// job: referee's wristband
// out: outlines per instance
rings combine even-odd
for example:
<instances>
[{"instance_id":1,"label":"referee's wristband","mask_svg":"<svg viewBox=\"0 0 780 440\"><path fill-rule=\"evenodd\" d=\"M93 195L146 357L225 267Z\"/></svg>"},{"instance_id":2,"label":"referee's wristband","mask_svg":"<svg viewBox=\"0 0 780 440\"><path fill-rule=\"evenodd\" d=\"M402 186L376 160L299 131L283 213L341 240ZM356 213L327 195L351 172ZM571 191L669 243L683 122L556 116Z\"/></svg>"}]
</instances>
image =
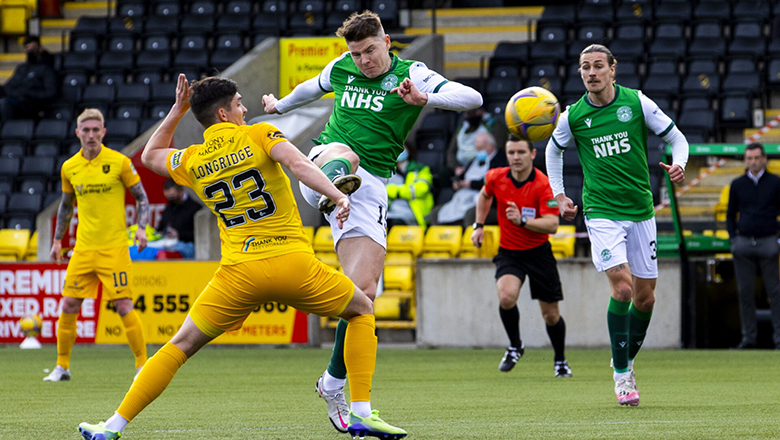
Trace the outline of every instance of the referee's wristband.
<instances>
[{"instance_id":1,"label":"referee's wristband","mask_svg":"<svg viewBox=\"0 0 780 440\"><path fill-rule=\"evenodd\" d=\"M527 222L527 218L525 216L521 217L521 218L519 226L524 227L526 226Z\"/></svg>"},{"instance_id":2,"label":"referee's wristband","mask_svg":"<svg viewBox=\"0 0 780 440\"><path fill-rule=\"evenodd\" d=\"M474 230L485 227L484 226L484 223L475 222L473 225L473 228Z\"/></svg>"}]
</instances>

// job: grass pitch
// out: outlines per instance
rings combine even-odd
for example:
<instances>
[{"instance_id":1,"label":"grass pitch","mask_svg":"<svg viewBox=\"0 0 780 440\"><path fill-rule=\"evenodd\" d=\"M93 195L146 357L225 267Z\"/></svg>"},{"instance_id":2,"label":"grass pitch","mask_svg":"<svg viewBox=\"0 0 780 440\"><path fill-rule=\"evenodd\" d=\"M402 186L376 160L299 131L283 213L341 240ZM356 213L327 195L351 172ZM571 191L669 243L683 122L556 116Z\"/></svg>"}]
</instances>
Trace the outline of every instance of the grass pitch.
<instances>
[{"instance_id":1,"label":"grass pitch","mask_svg":"<svg viewBox=\"0 0 780 440\"><path fill-rule=\"evenodd\" d=\"M407 429L410 438L425 439L780 439L780 351L674 351L642 350L635 366L642 401L637 408L620 407L615 400L607 350L568 350L567 355L575 377L564 379L553 377L552 350L528 350L511 373L501 373L496 369L503 352L498 350L405 350L380 348L373 388L373 406L387 422ZM184 365L166 391L128 426L122 439L348 439L347 434L338 434L327 420L325 404L314 392L314 383L326 366L329 350L207 347ZM0 346L0 439L79 439L76 427L82 421L96 422L110 416L119 404L134 377L132 356L127 346L75 346L71 365L71 382L43 383L44 369L53 367L57 351L52 345L39 350L22 350L14 346Z\"/></svg>"}]
</instances>

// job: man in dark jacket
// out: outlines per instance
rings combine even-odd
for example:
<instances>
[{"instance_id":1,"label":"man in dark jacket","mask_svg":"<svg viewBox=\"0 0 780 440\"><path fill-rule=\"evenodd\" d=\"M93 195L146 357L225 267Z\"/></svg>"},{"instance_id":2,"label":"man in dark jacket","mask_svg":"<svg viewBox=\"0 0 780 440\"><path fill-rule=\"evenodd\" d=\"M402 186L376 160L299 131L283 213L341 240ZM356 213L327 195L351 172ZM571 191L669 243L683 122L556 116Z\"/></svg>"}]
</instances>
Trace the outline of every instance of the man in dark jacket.
<instances>
[{"instance_id":1,"label":"man in dark jacket","mask_svg":"<svg viewBox=\"0 0 780 440\"><path fill-rule=\"evenodd\" d=\"M178 243L169 250L180 252L184 258L194 258L194 215L202 208L201 204L189 198L184 189L169 178L165 182L163 186L165 196L169 203L164 210L159 224L157 230L166 238L178 239Z\"/></svg>"},{"instance_id":2,"label":"man in dark jacket","mask_svg":"<svg viewBox=\"0 0 780 440\"><path fill-rule=\"evenodd\" d=\"M48 102L57 95L57 75L53 68L53 58L46 50L41 47L38 37L29 36L24 39L24 46L27 58L25 62L17 66L12 76L4 86L5 97L0 100L0 119L4 121L12 119L35 119Z\"/></svg>"},{"instance_id":3,"label":"man in dark jacket","mask_svg":"<svg viewBox=\"0 0 780 440\"><path fill-rule=\"evenodd\" d=\"M742 339L736 349L756 348L757 338L757 328L755 286L755 278L760 269L771 307L775 347L780 350L780 284L778 232L777 216L780 211L780 178L766 170L767 158L763 146L759 143L752 143L746 147L744 158L747 168L746 174L734 180L730 188L727 212L727 227L730 238L738 289L738 293L742 324Z\"/></svg>"}]
</instances>

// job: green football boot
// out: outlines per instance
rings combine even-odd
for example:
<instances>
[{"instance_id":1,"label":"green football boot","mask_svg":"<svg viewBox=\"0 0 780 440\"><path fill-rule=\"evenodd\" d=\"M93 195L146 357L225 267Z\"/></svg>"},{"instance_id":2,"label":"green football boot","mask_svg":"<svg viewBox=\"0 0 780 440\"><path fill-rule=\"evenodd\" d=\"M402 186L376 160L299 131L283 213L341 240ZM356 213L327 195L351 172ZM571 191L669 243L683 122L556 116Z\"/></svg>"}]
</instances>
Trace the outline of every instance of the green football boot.
<instances>
[{"instance_id":1,"label":"green football boot","mask_svg":"<svg viewBox=\"0 0 780 440\"><path fill-rule=\"evenodd\" d=\"M115 440L121 438L122 432L112 431L105 428L105 420L95 425L83 422L77 428L85 440Z\"/></svg>"},{"instance_id":2,"label":"green football boot","mask_svg":"<svg viewBox=\"0 0 780 440\"><path fill-rule=\"evenodd\" d=\"M374 410L370 416L364 417L358 416L350 411L350 422L348 427L348 431L353 438L358 438L363 439L368 436L391 440L401 439L407 436L406 431L388 424L378 417L378 411Z\"/></svg>"}]
</instances>

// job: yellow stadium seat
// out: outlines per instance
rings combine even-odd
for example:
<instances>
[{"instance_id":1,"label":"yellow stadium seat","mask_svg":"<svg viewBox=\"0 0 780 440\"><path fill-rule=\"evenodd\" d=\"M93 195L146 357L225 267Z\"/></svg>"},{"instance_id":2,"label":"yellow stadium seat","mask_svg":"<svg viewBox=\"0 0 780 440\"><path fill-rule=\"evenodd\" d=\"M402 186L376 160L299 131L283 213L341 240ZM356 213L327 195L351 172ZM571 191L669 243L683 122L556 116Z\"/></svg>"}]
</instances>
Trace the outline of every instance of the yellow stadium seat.
<instances>
[{"instance_id":1,"label":"yellow stadium seat","mask_svg":"<svg viewBox=\"0 0 780 440\"><path fill-rule=\"evenodd\" d=\"M432 251L430 252L423 252L420 257L420 258L425 259L448 259L452 257L452 255L448 252L444 251L438 252Z\"/></svg>"},{"instance_id":2,"label":"yellow stadium seat","mask_svg":"<svg viewBox=\"0 0 780 440\"><path fill-rule=\"evenodd\" d=\"M461 242L460 250L458 254L458 258L476 258L479 256L477 254L478 250L473 244L471 238L473 231L473 226L469 226L464 229Z\"/></svg>"},{"instance_id":3,"label":"yellow stadium seat","mask_svg":"<svg viewBox=\"0 0 780 440\"><path fill-rule=\"evenodd\" d=\"M557 230L556 234L548 236L550 241L553 253L556 258L568 258L573 256L575 247L576 239L574 235L576 228L572 225L560 225Z\"/></svg>"},{"instance_id":4,"label":"yellow stadium seat","mask_svg":"<svg viewBox=\"0 0 780 440\"><path fill-rule=\"evenodd\" d=\"M315 228L311 226L305 226L303 227L304 233L309 241L313 246Z\"/></svg>"},{"instance_id":5,"label":"yellow stadium seat","mask_svg":"<svg viewBox=\"0 0 780 440\"><path fill-rule=\"evenodd\" d=\"M30 231L26 229L2 229L0 232L0 255L12 257L15 260L19 260L23 258L27 249L30 238Z\"/></svg>"},{"instance_id":6,"label":"yellow stadium seat","mask_svg":"<svg viewBox=\"0 0 780 440\"><path fill-rule=\"evenodd\" d=\"M25 253L24 260L29 261L37 261L37 251L38 237L38 233L36 230L32 235L29 241L27 249Z\"/></svg>"},{"instance_id":7,"label":"yellow stadium seat","mask_svg":"<svg viewBox=\"0 0 780 440\"><path fill-rule=\"evenodd\" d=\"M408 291L386 290L374 301L374 311L375 315L378 320L390 320L413 319L413 299L414 295Z\"/></svg>"},{"instance_id":8,"label":"yellow stadium seat","mask_svg":"<svg viewBox=\"0 0 780 440\"><path fill-rule=\"evenodd\" d=\"M416 263L411 253L403 252L387 252L385 260L385 266L412 266Z\"/></svg>"},{"instance_id":9,"label":"yellow stadium seat","mask_svg":"<svg viewBox=\"0 0 780 440\"><path fill-rule=\"evenodd\" d=\"M313 243L312 242L314 251L318 253L323 252L335 253L334 243L330 227L328 226L320 226L317 230L314 236Z\"/></svg>"},{"instance_id":10,"label":"yellow stadium seat","mask_svg":"<svg viewBox=\"0 0 780 440\"><path fill-rule=\"evenodd\" d=\"M462 237L462 227L458 226L431 226L425 235L423 249L424 258L431 258L430 253L445 253L447 258L455 257L460 249ZM441 257L432 257L435 258L443 258Z\"/></svg>"},{"instance_id":11,"label":"yellow stadium seat","mask_svg":"<svg viewBox=\"0 0 780 440\"><path fill-rule=\"evenodd\" d=\"M500 238L500 228L496 225L486 225L484 228L484 234L483 243L478 254L482 258L493 258L498 253Z\"/></svg>"},{"instance_id":12,"label":"yellow stadium seat","mask_svg":"<svg viewBox=\"0 0 780 440\"><path fill-rule=\"evenodd\" d=\"M714 209L715 215L715 220L719 222L726 222L726 215L728 204L730 185L728 184L722 188L720 198Z\"/></svg>"},{"instance_id":13,"label":"yellow stadium seat","mask_svg":"<svg viewBox=\"0 0 780 440\"><path fill-rule=\"evenodd\" d=\"M714 232L716 237L721 239L728 240L730 239L729 234L727 230L718 230Z\"/></svg>"},{"instance_id":14,"label":"yellow stadium seat","mask_svg":"<svg viewBox=\"0 0 780 440\"><path fill-rule=\"evenodd\" d=\"M411 254L414 259L418 257L422 251L424 238L424 229L420 226L410 226L398 225L391 228L388 234L387 241L387 248L388 252L406 252Z\"/></svg>"},{"instance_id":15,"label":"yellow stadium seat","mask_svg":"<svg viewBox=\"0 0 780 440\"><path fill-rule=\"evenodd\" d=\"M340 269L340 262L337 255L333 252L315 252L315 257L325 264L335 269Z\"/></svg>"},{"instance_id":16,"label":"yellow stadium seat","mask_svg":"<svg viewBox=\"0 0 780 440\"><path fill-rule=\"evenodd\" d=\"M414 291L414 269L410 266L386 266L383 273L384 289L389 290Z\"/></svg>"},{"instance_id":17,"label":"yellow stadium seat","mask_svg":"<svg viewBox=\"0 0 780 440\"><path fill-rule=\"evenodd\" d=\"M27 23L35 8L31 6L29 0L3 0L0 4L0 32L4 35L23 35L27 33Z\"/></svg>"}]
</instances>

